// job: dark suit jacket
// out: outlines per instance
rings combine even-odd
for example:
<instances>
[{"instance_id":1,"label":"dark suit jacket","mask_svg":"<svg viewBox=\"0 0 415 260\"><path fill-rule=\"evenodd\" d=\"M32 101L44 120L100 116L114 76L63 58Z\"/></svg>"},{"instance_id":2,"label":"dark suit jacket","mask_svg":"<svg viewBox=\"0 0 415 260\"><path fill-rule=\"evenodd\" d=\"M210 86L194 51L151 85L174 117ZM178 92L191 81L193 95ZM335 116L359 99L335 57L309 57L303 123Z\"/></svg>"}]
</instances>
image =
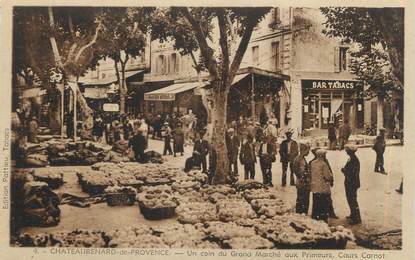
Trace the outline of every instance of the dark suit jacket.
<instances>
[{"instance_id":1,"label":"dark suit jacket","mask_svg":"<svg viewBox=\"0 0 415 260\"><path fill-rule=\"evenodd\" d=\"M208 153L209 149L209 145L207 141L200 139L202 140L195 141L194 146L194 151L196 151L202 156L206 156Z\"/></svg>"},{"instance_id":2,"label":"dark suit jacket","mask_svg":"<svg viewBox=\"0 0 415 260\"><path fill-rule=\"evenodd\" d=\"M378 135L375 140L374 144L372 148L374 150L377 152L381 152L382 154L385 150L386 144L385 138L379 135Z\"/></svg>"},{"instance_id":3,"label":"dark suit jacket","mask_svg":"<svg viewBox=\"0 0 415 260\"><path fill-rule=\"evenodd\" d=\"M227 135L226 136L226 143L228 152L228 156L230 159L237 160L238 155L239 143L239 139L235 134L232 138Z\"/></svg>"},{"instance_id":4,"label":"dark suit jacket","mask_svg":"<svg viewBox=\"0 0 415 260\"><path fill-rule=\"evenodd\" d=\"M249 164L256 163L256 160L255 147L254 143L245 142L241 147L240 156L240 160L242 164Z\"/></svg>"},{"instance_id":5,"label":"dark suit jacket","mask_svg":"<svg viewBox=\"0 0 415 260\"><path fill-rule=\"evenodd\" d=\"M351 189L358 189L360 186L360 176L359 178L360 170L360 164L359 159L355 156L351 156L344 167L342 169L343 174L344 172L345 178L345 185L346 189L350 188Z\"/></svg>"},{"instance_id":6,"label":"dark suit jacket","mask_svg":"<svg viewBox=\"0 0 415 260\"><path fill-rule=\"evenodd\" d=\"M288 152L288 140L284 140L281 144L279 153L280 153L281 160L279 161L284 162L293 162L294 160L298 155L299 154L297 142L293 140L291 140L291 145L289 154Z\"/></svg>"}]
</instances>

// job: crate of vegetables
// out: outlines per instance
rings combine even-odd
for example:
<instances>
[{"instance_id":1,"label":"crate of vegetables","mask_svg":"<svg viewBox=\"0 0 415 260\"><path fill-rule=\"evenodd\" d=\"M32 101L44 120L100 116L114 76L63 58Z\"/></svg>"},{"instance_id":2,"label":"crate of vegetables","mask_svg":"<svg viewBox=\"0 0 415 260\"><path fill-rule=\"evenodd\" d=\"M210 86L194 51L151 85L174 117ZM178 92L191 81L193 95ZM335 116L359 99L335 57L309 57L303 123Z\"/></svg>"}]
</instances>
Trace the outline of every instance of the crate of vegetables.
<instances>
[{"instance_id":1,"label":"crate of vegetables","mask_svg":"<svg viewBox=\"0 0 415 260\"><path fill-rule=\"evenodd\" d=\"M106 197L107 202L108 206L129 206L133 205L136 199L136 190L132 187L128 187L110 186L105 189Z\"/></svg>"}]
</instances>

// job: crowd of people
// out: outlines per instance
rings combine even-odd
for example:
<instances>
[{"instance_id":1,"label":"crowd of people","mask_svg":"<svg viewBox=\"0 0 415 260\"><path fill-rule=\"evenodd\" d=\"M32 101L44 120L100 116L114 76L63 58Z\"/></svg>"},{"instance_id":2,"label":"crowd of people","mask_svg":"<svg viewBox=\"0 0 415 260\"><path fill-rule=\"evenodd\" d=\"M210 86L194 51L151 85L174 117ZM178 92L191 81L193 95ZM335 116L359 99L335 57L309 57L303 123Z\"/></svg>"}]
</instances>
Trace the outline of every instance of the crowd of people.
<instances>
[{"instance_id":1,"label":"crowd of people","mask_svg":"<svg viewBox=\"0 0 415 260\"><path fill-rule=\"evenodd\" d=\"M296 212L305 214L309 212L310 195L312 195L313 206L311 214L313 218L328 222L328 218L337 218L333 206L331 191L334 182L332 169L326 156L327 150L318 148L311 148L309 144L293 140L293 129L284 130L285 138L282 142L278 142L279 135L278 126L273 118L260 118L259 123L250 118L241 117L237 120L232 122L227 126L225 138L230 176L237 180L239 163L243 166L245 179L255 179L256 174L255 165L259 162L264 185L273 187L272 166L279 154L281 165L281 186L287 186L287 175L289 175L289 184L297 188ZM105 143L113 146L113 150L123 153L130 147L134 154L133 159L140 163L145 163L144 152L148 147L148 138L164 140L163 155L183 156L185 144L193 145L192 157L186 159L185 171L197 168L208 175L208 184L212 183L216 172L217 156L212 137L208 141L205 137L207 130L206 122L200 121L190 109L187 114L142 115L134 116L126 114L115 118L109 115L96 115L93 127L92 134L94 141ZM347 144L351 131L347 119L337 128L330 122L328 131L329 149L337 149L344 150L350 158L341 170L345 177L345 193L350 209L349 220L351 224L362 223L357 198L357 191L360 186L360 163L356 153L357 147ZM372 149L376 152L375 172L386 174L384 167L384 154L386 146L385 135L386 130L382 128L375 140ZM29 142L37 143L38 122L34 116L27 124L27 138ZM315 157L307 163L307 157L311 150ZM73 134L74 128L68 127L67 132L68 138ZM397 191L403 193L402 184Z\"/></svg>"}]
</instances>

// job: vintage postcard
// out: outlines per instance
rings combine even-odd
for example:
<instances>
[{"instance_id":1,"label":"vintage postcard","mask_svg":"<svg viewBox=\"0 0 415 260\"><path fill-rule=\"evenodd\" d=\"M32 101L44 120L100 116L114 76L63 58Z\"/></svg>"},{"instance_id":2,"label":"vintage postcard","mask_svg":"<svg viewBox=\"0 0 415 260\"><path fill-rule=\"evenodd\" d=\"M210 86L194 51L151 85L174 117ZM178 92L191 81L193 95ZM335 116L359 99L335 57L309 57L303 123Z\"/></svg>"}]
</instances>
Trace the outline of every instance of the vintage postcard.
<instances>
[{"instance_id":1,"label":"vintage postcard","mask_svg":"<svg viewBox=\"0 0 415 260\"><path fill-rule=\"evenodd\" d=\"M0 259L137 259L414 259L413 207L414 113L413 99L414 43L414 5L408 1L262 1L258 2L180 1L38 1L3 1L1 7L1 97Z\"/></svg>"}]
</instances>

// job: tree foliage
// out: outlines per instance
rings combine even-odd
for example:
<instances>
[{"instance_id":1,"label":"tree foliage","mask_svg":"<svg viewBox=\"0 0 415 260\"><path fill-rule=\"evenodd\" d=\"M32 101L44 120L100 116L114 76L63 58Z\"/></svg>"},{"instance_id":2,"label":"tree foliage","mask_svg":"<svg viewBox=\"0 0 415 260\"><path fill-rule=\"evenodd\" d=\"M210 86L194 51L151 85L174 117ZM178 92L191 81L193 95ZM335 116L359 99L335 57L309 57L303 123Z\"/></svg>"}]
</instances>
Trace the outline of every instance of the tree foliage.
<instances>
[{"instance_id":1,"label":"tree foliage","mask_svg":"<svg viewBox=\"0 0 415 260\"><path fill-rule=\"evenodd\" d=\"M349 41L352 41L360 44L365 52L369 55L372 46L381 45L387 53L387 58L391 65L395 84L402 86L404 77L404 8L366 8L344 7L336 7L334 8L322 8L320 9L327 19L325 23L326 29L322 32L331 37L341 37Z\"/></svg>"},{"instance_id":2,"label":"tree foliage","mask_svg":"<svg viewBox=\"0 0 415 260\"><path fill-rule=\"evenodd\" d=\"M227 151L225 143L225 133L227 118L227 108L228 96L232 82L239 68L255 27L271 9L266 7L256 8L234 8L212 7L174 7L166 9L159 9L155 20L152 24L152 38L162 41L171 40L175 49L182 54L189 54L192 58L197 71L206 70L209 75L211 95L209 99L209 104L206 108L212 124L213 131L212 135L213 145L217 153L216 177L213 182L220 183L226 182L229 174ZM197 50L199 57L194 54Z\"/></svg>"}]
</instances>

